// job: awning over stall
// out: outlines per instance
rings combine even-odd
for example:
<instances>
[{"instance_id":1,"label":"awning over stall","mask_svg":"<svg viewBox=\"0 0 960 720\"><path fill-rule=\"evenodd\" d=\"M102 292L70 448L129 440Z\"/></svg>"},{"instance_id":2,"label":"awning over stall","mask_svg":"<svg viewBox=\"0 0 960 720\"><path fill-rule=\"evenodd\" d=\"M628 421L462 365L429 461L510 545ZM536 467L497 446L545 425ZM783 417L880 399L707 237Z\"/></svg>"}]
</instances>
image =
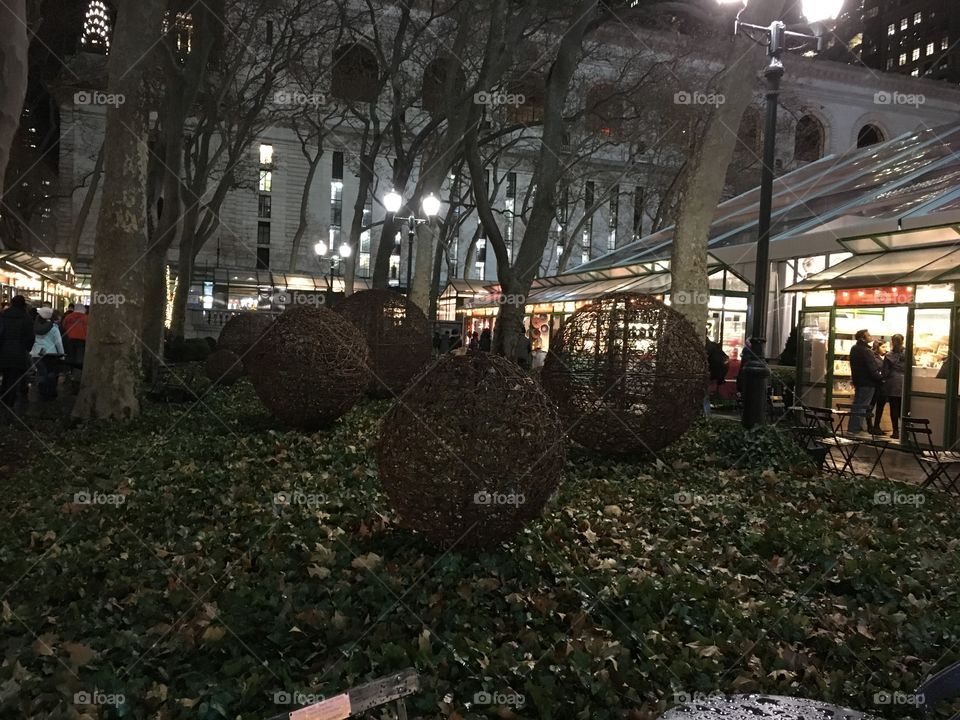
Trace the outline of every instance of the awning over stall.
<instances>
[{"instance_id":1,"label":"awning over stall","mask_svg":"<svg viewBox=\"0 0 960 720\"><path fill-rule=\"evenodd\" d=\"M868 253L960 241L960 124L908 133L890 141L823 158L775 179L770 258L776 260L841 251ZM709 233L708 248L712 259L729 266L754 260L758 235L759 187L718 205ZM669 258L675 228L669 227L576 268L576 274L605 274L617 269Z\"/></svg>"},{"instance_id":2,"label":"awning over stall","mask_svg":"<svg viewBox=\"0 0 960 720\"><path fill-rule=\"evenodd\" d=\"M924 284L935 284L956 281L960 275L960 244L949 243L930 247L888 252L875 252L855 255L784 290L788 292L793 292Z\"/></svg>"}]
</instances>

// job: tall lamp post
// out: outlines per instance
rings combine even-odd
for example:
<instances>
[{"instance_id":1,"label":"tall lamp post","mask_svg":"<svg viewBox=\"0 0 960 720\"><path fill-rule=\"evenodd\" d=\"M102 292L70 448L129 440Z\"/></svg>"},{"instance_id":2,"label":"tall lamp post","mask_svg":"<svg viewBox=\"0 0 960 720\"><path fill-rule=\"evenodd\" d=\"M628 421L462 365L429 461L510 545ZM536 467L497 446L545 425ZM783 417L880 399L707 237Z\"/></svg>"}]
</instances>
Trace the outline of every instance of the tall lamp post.
<instances>
[{"instance_id":1,"label":"tall lamp post","mask_svg":"<svg viewBox=\"0 0 960 720\"><path fill-rule=\"evenodd\" d=\"M421 205L425 218L418 218L412 211L406 220L408 227L407 285L407 296L411 291L412 287L413 257L413 249L417 225L429 222L432 218L439 214L441 201L432 193L423 198ZM383 197L383 203L386 210L395 216L399 213L404 203L402 196L392 189Z\"/></svg>"},{"instance_id":2,"label":"tall lamp post","mask_svg":"<svg viewBox=\"0 0 960 720\"><path fill-rule=\"evenodd\" d=\"M824 23L839 16L844 0L802 0L802 12L813 34L791 31L781 20L773 21L768 27L742 22L740 16L750 0L716 0L721 4L741 3L742 7L735 22L734 31L767 46L769 62L764 73L766 81L763 161L761 178L755 276L750 345L750 356L744 368L743 407L742 423L747 429L766 422L767 389L770 373L765 361L765 339L769 275L769 246L771 227L777 120L780 85L785 70L780 57L785 51L802 48L814 40L821 49Z\"/></svg>"},{"instance_id":3,"label":"tall lamp post","mask_svg":"<svg viewBox=\"0 0 960 720\"><path fill-rule=\"evenodd\" d=\"M344 243L329 257L330 267L329 271L328 288L329 300L332 300L333 292L333 285L335 274L335 269L339 268L342 261L350 256L352 249L348 243ZM314 251L319 262L326 257L328 249L333 250L332 246L329 249L327 243L321 240L314 245Z\"/></svg>"}]
</instances>

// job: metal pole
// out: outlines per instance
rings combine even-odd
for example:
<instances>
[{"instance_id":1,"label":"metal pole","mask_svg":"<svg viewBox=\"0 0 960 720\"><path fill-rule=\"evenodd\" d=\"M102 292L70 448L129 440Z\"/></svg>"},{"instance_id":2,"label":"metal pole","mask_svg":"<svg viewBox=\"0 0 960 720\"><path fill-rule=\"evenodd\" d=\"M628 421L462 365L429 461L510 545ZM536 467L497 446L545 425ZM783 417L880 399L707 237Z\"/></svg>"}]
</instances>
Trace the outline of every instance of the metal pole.
<instances>
[{"instance_id":1,"label":"metal pole","mask_svg":"<svg viewBox=\"0 0 960 720\"><path fill-rule=\"evenodd\" d=\"M750 348L751 356L745 367L742 424L747 428L765 424L767 417L767 389L770 373L765 361L765 337L767 310L769 274L769 247L771 224L779 89L784 70L780 57L782 51L785 27L782 22L773 22L770 27L770 61L765 73L767 83L763 162L760 193L757 245Z\"/></svg>"},{"instance_id":2,"label":"metal pole","mask_svg":"<svg viewBox=\"0 0 960 720\"><path fill-rule=\"evenodd\" d=\"M407 269L407 295L411 295L412 287L413 248L414 246L416 221L412 214L408 221L408 246Z\"/></svg>"}]
</instances>

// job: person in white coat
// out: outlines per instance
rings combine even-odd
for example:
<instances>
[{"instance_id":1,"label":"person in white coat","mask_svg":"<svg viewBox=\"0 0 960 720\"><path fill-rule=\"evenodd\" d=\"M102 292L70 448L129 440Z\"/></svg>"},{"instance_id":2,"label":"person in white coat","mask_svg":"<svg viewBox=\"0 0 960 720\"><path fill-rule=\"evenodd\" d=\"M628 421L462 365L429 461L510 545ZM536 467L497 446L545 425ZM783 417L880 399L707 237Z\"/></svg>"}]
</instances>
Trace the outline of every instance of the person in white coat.
<instances>
[{"instance_id":1,"label":"person in white coat","mask_svg":"<svg viewBox=\"0 0 960 720\"><path fill-rule=\"evenodd\" d=\"M59 365L64 352L63 343L59 329L52 321L53 309L48 307L42 307L37 310L37 316L34 323L35 339L31 354L39 375L38 389L41 400L56 400L59 375Z\"/></svg>"}]
</instances>

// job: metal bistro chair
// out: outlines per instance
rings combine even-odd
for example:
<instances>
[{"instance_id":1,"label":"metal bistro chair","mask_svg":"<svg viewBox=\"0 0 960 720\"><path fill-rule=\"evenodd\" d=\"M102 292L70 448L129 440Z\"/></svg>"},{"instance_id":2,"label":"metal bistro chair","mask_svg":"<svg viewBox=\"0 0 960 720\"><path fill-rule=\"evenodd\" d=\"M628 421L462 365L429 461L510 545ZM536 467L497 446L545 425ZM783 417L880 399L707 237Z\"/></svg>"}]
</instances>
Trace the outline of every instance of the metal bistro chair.
<instances>
[{"instance_id":1,"label":"metal bistro chair","mask_svg":"<svg viewBox=\"0 0 960 720\"><path fill-rule=\"evenodd\" d=\"M953 450L938 450L932 442L932 432L929 419L904 417L901 426L901 437L908 442L914 458L923 471L926 477L922 487L933 486L948 492L960 492L956 484L960 478L960 452Z\"/></svg>"},{"instance_id":2,"label":"metal bistro chair","mask_svg":"<svg viewBox=\"0 0 960 720\"><path fill-rule=\"evenodd\" d=\"M834 420L834 412L829 408L805 407L805 413L809 425L816 434L818 442L827 447L828 451L827 455L830 459L834 472L841 475L848 470L853 473L853 460L857 450L863 445L863 440L838 434L837 427ZM837 450L843 460L842 466L832 454L831 450Z\"/></svg>"},{"instance_id":3,"label":"metal bistro chair","mask_svg":"<svg viewBox=\"0 0 960 720\"><path fill-rule=\"evenodd\" d=\"M674 707L661 716L661 720L762 720L766 718L773 720L874 720L875 716L847 708L809 699L770 695L754 694L729 696L715 695ZM924 716L929 716L932 710L944 701L960 694L960 663L956 663L929 678L917 688L914 695L918 706ZM959 713L950 720L960 720Z\"/></svg>"}]
</instances>

